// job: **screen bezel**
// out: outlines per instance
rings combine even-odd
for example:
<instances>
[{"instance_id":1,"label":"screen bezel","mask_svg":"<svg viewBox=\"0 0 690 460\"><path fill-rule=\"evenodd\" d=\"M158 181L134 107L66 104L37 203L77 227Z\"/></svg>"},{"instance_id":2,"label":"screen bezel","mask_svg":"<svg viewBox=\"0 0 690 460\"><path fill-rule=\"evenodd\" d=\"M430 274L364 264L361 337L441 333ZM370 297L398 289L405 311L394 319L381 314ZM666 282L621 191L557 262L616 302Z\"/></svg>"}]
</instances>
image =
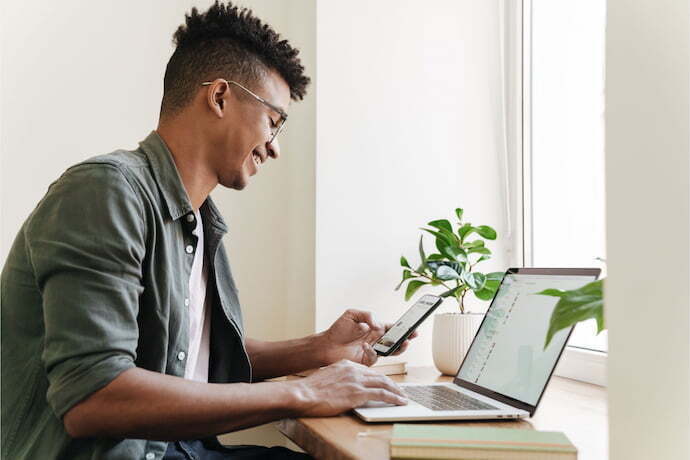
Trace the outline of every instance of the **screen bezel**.
<instances>
[{"instance_id":1,"label":"screen bezel","mask_svg":"<svg viewBox=\"0 0 690 460\"><path fill-rule=\"evenodd\" d=\"M539 397L534 405L525 402L462 379L458 377L460 372L473 345L479 332L484 324L487 315L485 315L461 364L453 381L454 384L512 406L529 412L531 418L534 414L552 377L555 368L572 333L574 326L569 328L567 336L540 393ZM573 276L592 276L594 281L598 279L601 271L599 268L509 268L504 275L498 288L496 294L501 289L506 275L520 274L525 275L550 275ZM494 304L495 296L486 312L490 311Z\"/></svg>"},{"instance_id":2,"label":"screen bezel","mask_svg":"<svg viewBox=\"0 0 690 460\"><path fill-rule=\"evenodd\" d=\"M429 307L422 317L399 339L385 351L377 350L376 347L378 341L371 346L380 356L388 356L399 348L402 344L417 327L440 305L441 305L444 299L442 297L432 294L424 294L416 300L396 322L395 324L404 318L411 309L422 299L427 296L435 298L435 303ZM381 338L386 337L387 332L381 337Z\"/></svg>"}]
</instances>

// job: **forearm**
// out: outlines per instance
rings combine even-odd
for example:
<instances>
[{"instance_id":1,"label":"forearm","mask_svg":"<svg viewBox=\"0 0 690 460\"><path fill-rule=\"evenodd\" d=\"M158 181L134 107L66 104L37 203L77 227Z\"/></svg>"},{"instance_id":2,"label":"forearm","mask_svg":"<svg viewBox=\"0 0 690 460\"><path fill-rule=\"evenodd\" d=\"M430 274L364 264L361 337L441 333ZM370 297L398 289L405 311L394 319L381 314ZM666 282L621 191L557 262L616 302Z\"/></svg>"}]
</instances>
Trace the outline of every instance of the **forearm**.
<instances>
[{"instance_id":1,"label":"forearm","mask_svg":"<svg viewBox=\"0 0 690 460\"><path fill-rule=\"evenodd\" d=\"M252 384L206 384L136 368L124 372L106 386L75 406L65 414L64 421L68 433L74 437L98 437L172 440L201 438L240 429L299 414L302 402L299 387L289 382L271 382Z\"/></svg>"},{"instance_id":2,"label":"forearm","mask_svg":"<svg viewBox=\"0 0 690 460\"><path fill-rule=\"evenodd\" d=\"M261 341L247 338L245 344L252 364L253 374L256 379L264 379L293 374L308 369L312 369L331 364L332 360L328 359L326 347L323 343L323 334L315 334L303 338L291 340L274 342Z\"/></svg>"}]
</instances>

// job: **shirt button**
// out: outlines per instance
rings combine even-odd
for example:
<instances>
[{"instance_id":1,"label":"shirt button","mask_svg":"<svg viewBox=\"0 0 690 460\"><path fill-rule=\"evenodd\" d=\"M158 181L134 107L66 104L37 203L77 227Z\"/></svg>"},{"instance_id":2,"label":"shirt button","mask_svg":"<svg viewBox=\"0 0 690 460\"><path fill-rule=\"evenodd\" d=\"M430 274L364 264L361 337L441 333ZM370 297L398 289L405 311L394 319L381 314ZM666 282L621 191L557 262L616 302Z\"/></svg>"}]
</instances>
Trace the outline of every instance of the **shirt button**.
<instances>
[{"instance_id":1,"label":"shirt button","mask_svg":"<svg viewBox=\"0 0 690 460\"><path fill-rule=\"evenodd\" d=\"M194 249L195 248L191 245L187 245L185 249L185 251L189 254L193 253Z\"/></svg>"},{"instance_id":2,"label":"shirt button","mask_svg":"<svg viewBox=\"0 0 690 460\"><path fill-rule=\"evenodd\" d=\"M186 356L185 352L181 351L180 351L177 356L180 361L184 360Z\"/></svg>"},{"instance_id":3,"label":"shirt button","mask_svg":"<svg viewBox=\"0 0 690 460\"><path fill-rule=\"evenodd\" d=\"M194 222L195 218L196 217L192 214L187 214L186 217L187 222L191 223Z\"/></svg>"},{"instance_id":4,"label":"shirt button","mask_svg":"<svg viewBox=\"0 0 690 460\"><path fill-rule=\"evenodd\" d=\"M152 452L148 452L145 456L146 460L151 460L155 459L155 454Z\"/></svg>"},{"instance_id":5,"label":"shirt button","mask_svg":"<svg viewBox=\"0 0 690 460\"><path fill-rule=\"evenodd\" d=\"M189 306L190 302L189 298L185 298L184 300L184 304L185 306Z\"/></svg>"}]
</instances>

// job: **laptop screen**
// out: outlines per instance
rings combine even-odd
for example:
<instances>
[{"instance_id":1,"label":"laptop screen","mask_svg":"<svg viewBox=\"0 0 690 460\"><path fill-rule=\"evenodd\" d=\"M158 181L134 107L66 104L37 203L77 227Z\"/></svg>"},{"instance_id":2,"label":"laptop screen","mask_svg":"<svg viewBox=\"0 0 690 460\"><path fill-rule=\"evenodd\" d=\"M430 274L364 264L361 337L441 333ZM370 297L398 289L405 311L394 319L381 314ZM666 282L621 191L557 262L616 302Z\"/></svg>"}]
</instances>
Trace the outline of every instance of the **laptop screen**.
<instances>
[{"instance_id":1,"label":"laptop screen","mask_svg":"<svg viewBox=\"0 0 690 460\"><path fill-rule=\"evenodd\" d=\"M533 406L537 404L569 336L571 328L559 331L545 350L544 345L550 317L559 298L534 294L548 288L567 290L578 288L596 279L596 275L551 274L539 273L522 274L523 271L539 271L539 269L520 269L518 273L507 273L457 374L458 378Z\"/></svg>"}]
</instances>

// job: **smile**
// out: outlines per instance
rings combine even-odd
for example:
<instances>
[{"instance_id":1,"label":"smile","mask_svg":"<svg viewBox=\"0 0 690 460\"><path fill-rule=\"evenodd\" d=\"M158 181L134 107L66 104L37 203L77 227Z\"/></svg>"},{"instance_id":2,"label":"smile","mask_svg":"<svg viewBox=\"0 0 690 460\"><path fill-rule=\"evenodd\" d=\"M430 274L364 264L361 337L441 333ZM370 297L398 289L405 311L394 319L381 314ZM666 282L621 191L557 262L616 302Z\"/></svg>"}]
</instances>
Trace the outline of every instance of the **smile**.
<instances>
[{"instance_id":1,"label":"smile","mask_svg":"<svg viewBox=\"0 0 690 460\"><path fill-rule=\"evenodd\" d=\"M254 162L257 167L262 164L262 160L260 156L261 155L255 154L257 153L252 153L252 155Z\"/></svg>"}]
</instances>

